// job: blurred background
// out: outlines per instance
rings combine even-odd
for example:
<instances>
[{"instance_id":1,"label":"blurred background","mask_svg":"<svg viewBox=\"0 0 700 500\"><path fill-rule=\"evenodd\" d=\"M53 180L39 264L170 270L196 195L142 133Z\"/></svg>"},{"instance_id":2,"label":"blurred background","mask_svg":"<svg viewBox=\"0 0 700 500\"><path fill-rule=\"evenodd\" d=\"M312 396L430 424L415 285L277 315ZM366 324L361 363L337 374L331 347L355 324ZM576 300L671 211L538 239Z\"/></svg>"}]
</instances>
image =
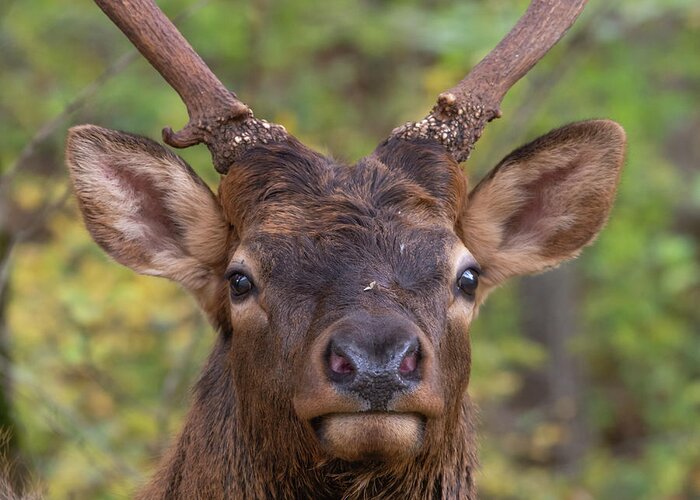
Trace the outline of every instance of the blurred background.
<instances>
[{"instance_id":1,"label":"blurred background","mask_svg":"<svg viewBox=\"0 0 700 500\"><path fill-rule=\"evenodd\" d=\"M577 261L545 275L515 281L492 295L473 326L473 371L471 391L481 408L481 497L489 499L700 499L700 19L698 0L592 0L571 32L504 99L503 118L489 125L467 165L473 183L513 148L557 126L580 119L608 116L626 127L630 149L616 205L604 234ZM152 471L157 459L179 427L188 403L188 392L215 337L189 297L171 282L138 276L107 259L84 230L68 186L62 151L67 127L88 122L159 138L162 126L181 127L186 121L186 110L174 93L91 1L85 0L1 0L0 11L0 425L4 429L3 452L15 465L13 480L41 484L50 499L125 499ZM282 124L306 143L350 162L368 153L395 125L424 116L439 92L452 86L502 38L528 5L527 0L335 0L321 4L314 0L163 0L159 3L225 84L236 91L260 116ZM213 187L218 182L205 146L179 151Z\"/></svg>"}]
</instances>

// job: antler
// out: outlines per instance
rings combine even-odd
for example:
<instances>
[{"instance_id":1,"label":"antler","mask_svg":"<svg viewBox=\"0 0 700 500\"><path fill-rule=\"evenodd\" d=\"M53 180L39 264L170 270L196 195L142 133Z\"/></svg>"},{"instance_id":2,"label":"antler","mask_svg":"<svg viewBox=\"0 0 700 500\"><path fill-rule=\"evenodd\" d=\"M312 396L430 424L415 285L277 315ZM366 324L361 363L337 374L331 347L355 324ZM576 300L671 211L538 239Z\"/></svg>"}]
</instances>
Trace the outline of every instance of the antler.
<instances>
[{"instance_id":1,"label":"antler","mask_svg":"<svg viewBox=\"0 0 700 500\"><path fill-rule=\"evenodd\" d=\"M187 107L189 121L182 131L175 132L170 128L163 128L163 140L172 147L183 148L203 142L209 147L216 170L224 175L233 161L249 147L256 144L283 141L290 138L283 127L254 118L251 109L237 98L236 94L225 88L169 20L152 0L94 0L98 5L151 64L178 93Z\"/></svg>"},{"instance_id":2,"label":"antler","mask_svg":"<svg viewBox=\"0 0 700 500\"><path fill-rule=\"evenodd\" d=\"M533 0L525 13L509 33L458 85L439 95L437 102L428 116L419 122L410 122L392 131L390 138L435 140L443 145L458 162L466 160L487 123L501 116L500 104L507 91L539 61L561 38L572 25L585 6L588 0Z\"/></svg>"}]
</instances>

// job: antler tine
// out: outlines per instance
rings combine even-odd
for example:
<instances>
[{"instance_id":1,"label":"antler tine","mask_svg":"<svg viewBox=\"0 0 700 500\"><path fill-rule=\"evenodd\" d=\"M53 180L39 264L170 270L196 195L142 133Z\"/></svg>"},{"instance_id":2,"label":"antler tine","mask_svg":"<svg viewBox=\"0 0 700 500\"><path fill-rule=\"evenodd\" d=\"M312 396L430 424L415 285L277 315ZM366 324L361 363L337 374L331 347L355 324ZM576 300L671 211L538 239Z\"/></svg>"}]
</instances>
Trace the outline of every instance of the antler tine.
<instances>
[{"instance_id":1,"label":"antler tine","mask_svg":"<svg viewBox=\"0 0 700 500\"><path fill-rule=\"evenodd\" d=\"M283 141L288 138L284 127L255 119L250 108L238 99L235 93L229 91L211 71L176 28L152 0L95 0L95 2L119 28L150 63L179 94L186 106L190 120L181 131L175 132L170 128L163 129L163 140L172 147L182 148L205 142L211 152L214 165L218 172L225 174L231 164L241 153L254 144Z\"/></svg>"},{"instance_id":2,"label":"antler tine","mask_svg":"<svg viewBox=\"0 0 700 500\"><path fill-rule=\"evenodd\" d=\"M562 37L572 25L586 5L587 0L533 0L525 13L509 33L458 85L439 95L437 102L429 115L419 122L409 122L393 131L390 138L400 138L412 140L423 139L436 140L445 146L458 162L466 160L488 122L501 116L500 104L507 91L537 63Z\"/></svg>"}]
</instances>

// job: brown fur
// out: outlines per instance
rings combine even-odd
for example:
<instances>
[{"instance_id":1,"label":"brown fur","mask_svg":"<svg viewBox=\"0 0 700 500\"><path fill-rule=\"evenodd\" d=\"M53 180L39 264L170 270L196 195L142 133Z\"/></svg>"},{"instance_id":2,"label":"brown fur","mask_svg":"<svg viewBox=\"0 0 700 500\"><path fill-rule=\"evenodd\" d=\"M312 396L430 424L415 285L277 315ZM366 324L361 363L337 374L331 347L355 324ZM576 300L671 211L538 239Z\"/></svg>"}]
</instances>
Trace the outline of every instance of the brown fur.
<instances>
[{"instance_id":1,"label":"brown fur","mask_svg":"<svg viewBox=\"0 0 700 500\"><path fill-rule=\"evenodd\" d=\"M549 134L511 154L467 196L467 183L457 164L435 143L391 140L354 166L344 166L309 150L294 140L249 150L223 178L216 198L183 161L149 140L92 126L74 128L69 137L67 159L85 222L97 242L118 261L142 273L166 276L179 282L196 295L220 336L195 389L193 404L179 438L139 498L475 498L476 456L474 410L466 393L470 369L469 325L486 293L508 276L539 271L572 257L595 236L607 218L621 167L625 136L615 123L599 121L574 124ZM397 429L385 429L386 420L368 419L380 440L395 435L394 445L417 450L386 459L363 458L363 448L349 449L342 460L323 446L324 433L350 441L360 414L352 401L334 392L318 365L326 332L344 318L351 318L355 311L399 315L412 321L431 347L430 374L415 392L398 400L393 411L404 412ZM224 276L228 270L250 275L256 287L246 299L228 298ZM481 266L483 280L474 300L464 296L455 284L464 267ZM355 415L327 424L313 417L330 412Z\"/></svg>"}]
</instances>

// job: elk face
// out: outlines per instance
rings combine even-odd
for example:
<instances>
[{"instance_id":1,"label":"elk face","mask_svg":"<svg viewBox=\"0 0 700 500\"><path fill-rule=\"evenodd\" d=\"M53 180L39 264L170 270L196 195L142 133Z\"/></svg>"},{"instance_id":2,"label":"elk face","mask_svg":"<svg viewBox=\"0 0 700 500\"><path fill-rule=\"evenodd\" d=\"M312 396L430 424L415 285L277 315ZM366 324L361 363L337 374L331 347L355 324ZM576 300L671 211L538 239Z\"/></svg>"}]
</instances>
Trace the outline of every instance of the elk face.
<instances>
[{"instance_id":1,"label":"elk face","mask_svg":"<svg viewBox=\"0 0 700 500\"><path fill-rule=\"evenodd\" d=\"M351 166L339 165L306 150L277 145L243 159L222 181L220 194L226 219L241 229L240 241L229 261L227 274L231 281L231 318L241 387L256 387L252 394L278 400L290 397L296 417L312 427L319 442L333 456L352 461L372 458L397 459L419 452L427 422L442 416L446 405L460 405L469 374L469 347L466 327L475 307L474 292L465 282L460 290L457 280L464 271L479 266L454 232L466 188L460 169L437 146L414 148L399 144ZM396 163L404 155L407 164Z\"/></svg>"},{"instance_id":2,"label":"elk face","mask_svg":"<svg viewBox=\"0 0 700 500\"><path fill-rule=\"evenodd\" d=\"M147 139L90 126L73 129L68 141L68 163L85 221L95 240L116 260L142 273L170 277L193 293L216 327L230 337L230 356L239 405L256 409L257 415L288 416L330 456L351 461L373 460L400 461L426 451L426 442L438 447L449 439L449 427L463 409L470 368L469 326L478 306L492 288L510 276L541 271L573 256L596 235L605 221L613 199L623 155L624 135L620 127L610 121L576 123L548 134L509 155L468 195L464 175L441 145L425 141L390 140L355 166L342 166L291 141L248 150L222 179L217 198L178 157Z\"/></svg>"}]
</instances>

